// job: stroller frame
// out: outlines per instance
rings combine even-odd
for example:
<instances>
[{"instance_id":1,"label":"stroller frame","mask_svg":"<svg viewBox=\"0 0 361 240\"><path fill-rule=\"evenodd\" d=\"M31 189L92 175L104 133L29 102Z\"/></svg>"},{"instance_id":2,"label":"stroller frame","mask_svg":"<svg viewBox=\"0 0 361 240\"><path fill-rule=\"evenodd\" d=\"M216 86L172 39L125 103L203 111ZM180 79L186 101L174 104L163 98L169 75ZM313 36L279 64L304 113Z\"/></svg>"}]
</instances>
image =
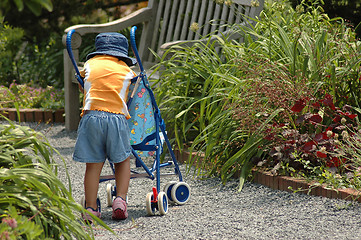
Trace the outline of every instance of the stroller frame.
<instances>
[{"instance_id":1,"label":"stroller frame","mask_svg":"<svg viewBox=\"0 0 361 240\"><path fill-rule=\"evenodd\" d=\"M149 192L146 197L146 210L148 215L154 215L157 209L161 215L165 215L168 211L168 203L175 203L181 205L185 204L190 199L190 188L188 184L184 182L181 172L167 135L164 121L162 118L153 93L149 85L146 73L141 62L138 52L135 39L135 32L138 27L132 26L130 33L130 44L134 54L136 57L140 70L140 74L131 81L135 82L135 86L128 100L127 105L129 107L134 97L136 91L141 80L149 94L153 109L155 125L155 134L152 135L152 141L155 137L155 145L132 145L132 152L136 162L136 167L142 167L145 172L140 172L135 170L131 170L131 179L136 178L148 178L152 180L156 179L156 187L152 187L152 192ZM74 57L71 46L71 39L75 30L70 30L67 34L66 43L67 51L70 58L75 69L75 75L77 80L82 87L84 87L84 81L81 76ZM155 158L152 167L149 168L139 156L136 152L136 150L148 151L153 150L155 151ZM161 132L165 142L169 151L172 160L165 163L160 163L160 158L162 147L162 141L160 135ZM167 183L162 192L160 188L160 180L161 176L169 176L172 175L177 175L180 182L172 181ZM107 202L108 206L111 206L113 197L116 196L116 188L111 184L107 184ZM109 163L114 175L100 176L100 183L103 182L115 179L115 171L113 163ZM174 165L174 173L167 173L161 174L160 169L162 168ZM100 210L100 201L98 198L98 206ZM85 201L83 198L81 201L83 205ZM143 142L147 140L146 138Z\"/></svg>"}]
</instances>

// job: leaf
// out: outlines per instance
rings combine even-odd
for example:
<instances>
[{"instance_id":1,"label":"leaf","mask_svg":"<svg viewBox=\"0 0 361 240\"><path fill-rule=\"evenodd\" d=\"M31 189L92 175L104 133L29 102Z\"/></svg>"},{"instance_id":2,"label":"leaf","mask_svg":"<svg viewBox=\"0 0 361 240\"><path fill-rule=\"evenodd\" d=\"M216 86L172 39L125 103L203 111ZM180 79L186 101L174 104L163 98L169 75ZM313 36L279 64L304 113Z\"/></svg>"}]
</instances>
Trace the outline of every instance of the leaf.
<instances>
[{"instance_id":1,"label":"leaf","mask_svg":"<svg viewBox=\"0 0 361 240\"><path fill-rule=\"evenodd\" d=\"M38 3L31 1L26 1L25 3L28 8L29 8L31 12L37 16L40 16L41 14L41 5L38 4Z\"/></svg>"},{"instance_id":2,"label":"leaf","mask_svg":"<svg viewBox=\"0 0 361 240\"><path fill-rule=\"evenodd\" d=\"M306 103L305 99L299 99L291 109L291 111L296 112L301 112L306 105Z\"/></svg>"},{"instance_id":3,"label":"leaf","mask_svg":"<svg viewBox=\"0 0 361 240\"><path fill-rule=\"evenodd\" d=\"M317 156L317 157L322 158L326 158L327 156L327 154L323 152L319 151L316 152Z\"/></svg>"},{"instance_id":4,"label":"leaf","mask_svg":"<svg viewBox=\"0 0 361 240\"><path fill-rule=\"evenodd\" d=\"M319 114L313 114L308 120L312 121L310 122L321 123L323 119L322 118Z\"/></svg>"},{"instance_id":5,"label":"leaf","mask_svg":"<svg viewBox=\"0 0 361 240\"><path fill-rule=\"evenodd\" d=\"M14 0L15 3L17 7L20 12L23 11L24 7L23 0Z\"/></svg>"}]
</instances>

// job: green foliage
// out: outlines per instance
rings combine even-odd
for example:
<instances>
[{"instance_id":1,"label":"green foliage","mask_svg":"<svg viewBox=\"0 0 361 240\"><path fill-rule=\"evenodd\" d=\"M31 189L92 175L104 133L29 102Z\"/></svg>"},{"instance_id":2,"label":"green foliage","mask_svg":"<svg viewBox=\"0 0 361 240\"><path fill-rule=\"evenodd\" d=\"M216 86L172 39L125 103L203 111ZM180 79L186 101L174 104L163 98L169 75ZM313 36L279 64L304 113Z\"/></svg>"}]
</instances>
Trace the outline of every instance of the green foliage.
<instances>
[{"instance_id":1,"label":"green foliage","mask_svg":"<svg viewBox=\"0 0 361 240\"><path fill-rule=\"evenodd\" d=\"M359 27L356 31L359 37L360 35L361 37L361 27L360 23L361 15L361 2L358 0L336 0L318 1L310 0L306 1L296 0L290 0L290 3L291 1L293 7L295 7L303 2L309 3L312 4L316 4L322 7L327 15L331 17L341 17L345 19L346 21L350 21L353 26L355 26L359 25Z\"/></svg>"},{"instance_id":2,"label":"green foliage","mask_svg":"<svg viewBox=\"0 0 361 240\"><path fill-rule=\"evenodd\" d=\"M155 91L168 126L174 130L171 134L178 148L204 152L204 160L194 162L209 175L220 175L224 182L238 172L241 174L240 187L253 166L264 158L269 158L269 151L273 145L270 137L272 127L294 128L295 124L290 123L289 109L299 99L309 99L329 93L336 101L335 105L342 106L346 103L355 107L359 99L358 82L360 65L360 46L353 31L345 26L341 18L331 19L322 12L322 8L309 5L307 11L301 8L293 9L285 3L272 3L261 14L254 27L235 25L232 29L244 36L242 43L228 38L228 36L207 36L196 42L191 46L179 45L168 50L163 56L158 67L161 71L161 76ZM347 78L351 84L347 83Z\"/></svg>"},{"instance_id":3,"label":"green foliage","mask_svg":"<svg viewBox=\"0 0 361 240\"><path fill-rule=\"evenodd\" d=\"M129 10L134 11L139 7L135 4L125 8L118 6L122 4L136 3L140 1L117 1L116 3L112 1L85 1L42 0L40 1L26 0L8 1L0 1L0 11L5 15L4 20L0 15L0 85L9 86L15 79L17 83L22 83L31 84L45 88L49 85L61 89L63 86L63 52L62 36L64 29L72 25L90 23L105 23L125 15L124 12ZM87 36L83 38L83 42L80 52L83 61L84 55L94 48L94 42L95 36ZM37 4L41 14L37 17L26 5L32 3ZM44 7L49 8L52 2L55 7L57 6L51 14L47 11L40 11ZM20 13L14 2L18 2L24 6L23 10ZM145 3L141 3L143 7ZM6 22L6 30L4 26Z\"/></svg>"},{"instance_id":4,"label":"green foliage","mask_svg":"<svg viewBox=\"0 0 361 240\"><path fill-rule=\"evenodd\" d=\"M245 76L254 69L243 67L244 62L239 61L239 55L242 51L241 46L231 41L218 38L213 42L209 37L207 42L197 42L191 47L178 46L170 50L165 54L164 59L170 55L170 59L162 61L160 66L162 70L159 85L155 90L162 112L167 120L167 125L174 129L173 135L179 149L188 148L185 144L192 143L190 151L201 151L205 153L201 168L208 170L208 175L220 175L225 182L242 168L241 185L254 164L253 157L261 157L262 152L259 147L266 143L259 131L251 132L249 128L240 128L241 122L234 117L240 102L244 101L244 96L253 83L253 78ZM265 122L272 120L280 110L269 108L268 112L270 116ZM217 48L220 44L223 48L222 56L218 55ZM264 125L259 128L264 129Z\"/></svg>"},{"instance_id":5,"label":"green foliage","mask_svg":"<svg viewBox=\"0 0 361 240\"><path fill-rule=\"evenodd\" d=\"M0 211L1 224L0 225L0 236L5 240L8 235L10 239L45 239L49 238L54 239L91 239L91 237L84 227L78 214L85 211L81 205L76 203L72 197L71 190L68 190L63 183L57 177L57 170L58 166L53 159L52 154L57 151L51 147L43 135L27 127L19 126L9 122L9 124L0 125ZM100 224L110 230L104 223L97 219ZM68 183L70 187L70 180L68 175Z\"/></svg>"},{"instance_id":6,"label":"green foliage","mask_svg":"<svg viewBox=\"0 0 361 240\"><path fill-rule=\"evenodd\" d=\"M17 239L21 238L30 239L35 239L39 238L43 231L40 226L36 225L35 222L31 221L25 216L20 215L15 207L10 206L4 213L0 218L3 220L0 224L0 239Z\"/></svg>"},{"instance_id":7,"label":"green foliage","mask_svg":"<svg viewBox=\"0 0 361 240\"><path fill-rule=\"evenodd\" d=\"M62 90L58 90L53 87L49 86L45 88L35 88L24 84L20 85L13 82L8 88L4 86L0 86L0 108L16 108L15 104L21 108L36 108L51 109L55 110L64 108L64 93Z\"/></svg>"},{"instance_id":8,"label":"green foliage","mask_svg":"<svg viewBox=\"0 0 361 240\"><path fill-rule=\"evenodd\" d=\"M1 24L1 20L0 22L0 79L0 84L4 84L11 81L16 78L16 72L14 71L15 67L15 59L21 45L24 32L21 28L14 28L10 26L5 24Z\"/></svg>"},{"instance_id":9,"label":"green foliage","mask_svg":"<svg viewBox=\"0 0 361 240\"><path fill-rule=\"evenodd\" d=\"M63 68L62 55L62 51L59 51L59 46L56 46L56 42L54 38L51 38L45 45L31 44L23 39L24 35L24 31L19 28L13 28L6 24L0 24L0 84L3 85L8 86L15 80L19 83L27 83L37 85L44 87L51 85L60 88L63 86L62 75Z\"/></svg>"},{"instance_id":10,"label":"green foliage","mask_svg":"<svg viewBox=\"0 0 361 240\"><path fill-rule=\"evenodd\" d=\"M30 84L34 86L39 86L45 88L49 85L61 89L63 86L63 60L62 62L63 54L59 49L60 47L56 41L55 37L51 37L48 43L45 43L41 45L35 44L26 44L23 52L18 52L18 58L15 62L15 67L14 71L16 71L17 75L15 80L19 83L25 83Z\"/></svg>"},{"instance_id":11,"label":"green foliage","mask_svg":"<svg viewBox=\"0 0 361 240\"><path fill-rule=\"evenodd\" d=\"M330 19L327 14L323 13L323 9L315 3L304 7L298 6L295 10L287 5L275 2L261 13L260 19L254 29L245 30L247 34L257 37L256 41L251 40L249 45L252 50L266 54L271 61L276 61L287 67L297 82L306 78L309 85L317 86L321 85L326 92L332 95L338 105L342 106L346 104L356 106L361 96L359 91L360 65L360 55L361 45L352 29L347 27L341 18Z\"/></svg>"},{"instance_id":12,"label":"green foliage","mask_svg":"<svg viewBox=\"0 0 361 240\"><path fill-rule=\"evenodd\" d=\"M1 18L3 13L5 15L3 11L7 12L8 11L9 11L14 4L19 12L23 11L25 6L36 16L40 16L43 7L44 8L50 12L53 10L53 5L51 0L36 0L38 1L30 0L14 0L12 1L8 0L4 0L0 5L0 16Z\"/></svg>"}]
</instances>

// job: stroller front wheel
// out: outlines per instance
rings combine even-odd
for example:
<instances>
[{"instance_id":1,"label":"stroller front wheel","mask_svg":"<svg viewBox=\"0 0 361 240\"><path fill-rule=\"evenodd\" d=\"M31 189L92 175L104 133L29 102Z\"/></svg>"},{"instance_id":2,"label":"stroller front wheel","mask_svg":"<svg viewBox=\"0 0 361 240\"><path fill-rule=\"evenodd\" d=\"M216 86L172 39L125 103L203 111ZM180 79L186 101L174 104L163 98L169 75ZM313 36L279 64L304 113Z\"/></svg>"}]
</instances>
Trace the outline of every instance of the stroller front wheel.
<instances>
[{"instance_id":1,"label":"stroller front wheel","mask_svg":"<svg viewBox=\"0 0 361 240\"><path fill-rule=\"evenodd\" d=\"M113 185L110 183L108 183L106 187L107 201L107 206L110 207L112 206L113 194L112 194L114 186L113 188Z\"/></svg>"},{"instance_id":2,"label":"stroller front wheel","mask_svg":"<svg viewBox=\"0 0 361 240\"><path fill-rule=\"evenodd\" d=\"M146 211L149 216L151 216L155 215L156 207L155 203L153 201L153 192L149 192L146 196Z\"/></svg>"},{"instance_id":3,"label":"stroller front wheel","mask_svg":"<svg viewBox=\"0 0 361 240\"><path fill-rule=\"evenodd\" d=\"M165 192L160 192L158 195L158 209L160 213L160 215L166 215L168 211L168 200L167 196Z\"/></svg>"}]
</instances>

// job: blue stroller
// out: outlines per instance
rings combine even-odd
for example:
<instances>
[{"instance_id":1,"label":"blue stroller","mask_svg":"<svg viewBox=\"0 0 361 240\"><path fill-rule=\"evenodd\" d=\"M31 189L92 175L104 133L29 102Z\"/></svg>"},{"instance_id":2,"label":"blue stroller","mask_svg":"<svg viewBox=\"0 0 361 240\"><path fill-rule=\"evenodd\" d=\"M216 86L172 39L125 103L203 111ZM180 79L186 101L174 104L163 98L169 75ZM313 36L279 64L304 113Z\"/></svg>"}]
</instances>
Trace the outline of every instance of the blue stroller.
<instances>
[{"instance_id":1,"label":"blue stroller","mask_svg":"<svg viewBox=\"0 0 361 240\"><path fill-rule=\"evenodd\" d=\"M166 130L164 122L160 115L160 111L156 103L154 95L149 85L145 71L140 60L135 40L135 32L138 27L132 26L130 33L130 44L135 55L140 69L140 74L133 79L130 87L127 105L131 118L128 122L130 129L132 152L135 158L137 168L143 167L143 171L131 170L131 178L148 178L152 180L156 179L156 186L146 195L146 211L148 215L155 215L158 209L160 215L165 215L168 211L168 204L173 203L181 205L185 204L190 199L190 188L188 184L184 182L177 161L166 133ZM84 86L83 78L81 76L72 52L71 43L72 34L76 31L72 30L68 32L66 42L68 53L76 72L76 78L81 85ZM116 188L109 182L106 189L107 195L107 205L111 207L113 198L116 196ZM177 175L179 181L170 181L164 187L162 192L160 188L160 176ZM165 141L172 160L165 163L160 163L160 156L163 151L163 145ZM103 182L115 179L115 170L113 164L109 163L114 175L100 176L100 182ZM161 168L174 166L174 173L161 173ZM154 158L152 166L148 167L141 158ZM101 209L99 197L97 206Z\"/></svg>"}]
</instances>

